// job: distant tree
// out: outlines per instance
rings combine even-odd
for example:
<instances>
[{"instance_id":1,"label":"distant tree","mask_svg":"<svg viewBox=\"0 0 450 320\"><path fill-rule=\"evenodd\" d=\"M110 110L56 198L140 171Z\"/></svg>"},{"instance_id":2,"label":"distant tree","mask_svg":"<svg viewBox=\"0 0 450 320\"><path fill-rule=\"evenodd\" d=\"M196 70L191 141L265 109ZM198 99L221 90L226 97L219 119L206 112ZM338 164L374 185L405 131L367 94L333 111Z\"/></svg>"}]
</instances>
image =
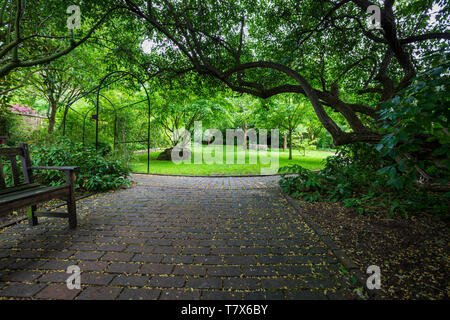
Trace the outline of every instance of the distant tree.
<instances>
[{"instance_id":1,"label":"distant tree","mask_svg":"<svg viewBox=\"0 0 450 320\"><path fill-rule=\"evenodd\" d=\"M303 101L298 102L294 100L292 96L287 96L282 98L274 99L265 105L265 110L266 114L265 119L274 128L279 128L286 133L289 150L289 160L292 160L293 140L293 134L296 129L305 118L305 114L307 109L307 104Z\"/></svg>"},{"instance_id":2,"label":"distant tree","mask_svg":"<svg viewBox=\"0 0 450 320\"><path fill-rule=\"evenodd\" d=\"M78 48L69 55L41 66L34 72L29 81L31 86L27 89L37 92L47 100L48 104L47 116L48 118L48 133L52 133L55 128L57 111L61 110L68 111L65 108L94 86L95 81L98 77L101 69L98 63L92 58L96 57L93 51L86 48Z\"/></svg>"},{"instance_id":3,"label":"distant tree","mask_svg":"<svg viewBox=\"0 0 450 320\"><path fill-rule=\"evenodd\" d=\"M139 21L148 38L153 41L153 54L148 54L147 61L151 62L152 70L166 70L174 74L193 70L202 75L217 79L233 90L266 99L279 94L294 93L304 96L309 100L318 119L332 137L335 145L344 145L356 142L379 143L383 136L380 132L380 103L392 99L403 89L410 85L417 74L427 69L428 63L421 53L429 53L441 47L446 49L450 35L447 22L450 16L447 1L437 0L397 1L344 0L262 1L211 1L205 0L177 1L161 0L157 1L123 0L123 4ZM380 8L379 27L373 28L365 22L371 16L367 12L373 4ZM339 113L346 121L348 130L344 130L331 115L332 111ZM422 135L417 133L429 147L429 156L439 148ZM431 17L436 10L435 23Z\"/></svg>"},{"instance_id":4,"label":"distant tree","mask_svg":"<svg viewBox=\"0 0 450 320\"><path fill-rule=\"evenodd\" d=\"M48 63L68 54L76 48L86 42L106 19L111 14L121 8L115 3L108 7L108 3L97 4L93 1L89 2L83 2L79 1L82 12L82 22L79 30L68 30L67 21L70 16L67 12L69 4L56 0L35 0L31 1L19 0L0 0L0 80L14 70L42 65Z\"/></svg>"},{"instance_id":5,"label":"distant tree","mask_svg":"<svg viewBox=\"0 0 450 320\"><path fill-rule=\"evenodd\" d=\"M155 121L162 127L163 131L172 147L183 141L185 134L191 131L194 127L195 121L201 121L206 129L219 119L225 117L227 112L220 104L212 100L196 98L195 96L184 95L184 98L182 92L178 91L159 95L156 101L158 105L155 111Z\"/></svg>"}]
</instances>

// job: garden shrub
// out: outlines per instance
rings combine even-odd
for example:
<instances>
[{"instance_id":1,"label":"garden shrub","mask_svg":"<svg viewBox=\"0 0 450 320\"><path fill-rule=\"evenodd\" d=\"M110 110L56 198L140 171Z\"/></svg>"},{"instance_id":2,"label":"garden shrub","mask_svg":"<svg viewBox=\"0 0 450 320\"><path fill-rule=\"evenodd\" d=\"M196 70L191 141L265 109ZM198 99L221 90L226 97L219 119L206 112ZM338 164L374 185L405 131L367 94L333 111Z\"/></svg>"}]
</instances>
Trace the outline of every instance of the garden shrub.
<instances>
[{"instance_id":1,"label":"garden shrub","mask_svg":"<svg viewBox=\"0 0 450 320\"><path fill-rule=\"evenodd\" d=\"M384 137L376 147L382 155L394 159L402 159L381 169L381 173L387 172L390 177L388 184L400 189L416 180L419 175L419 170L426 175L428 179L435 183L446 184L450 181L450 135L449 131L450 125L450 97L448 93L450 89L450 52L442 55L436 55L430 62L434 67L415 78L411 85L404 89L392 100L381 104L382 108L379 113L383 126Z\"/></svg>"},{"instance_id":2,"label":"garden shrub","mask_svg":"<svg viewBox=\"0 0 450 320\"><path fill-rule=\"evenodd\" d=\"M331 156L326 159L324 169L318 172L312 171L297 165L283 167L278 171L282 173L279 183L283 191L297 198L311 202L321 201L342 202L346 208L353 208L361 214L374 214L384 213L392 218L395 214L399 214L406 218L413 214L427 212L440 217L449 218L448 211L450 203L450 193L434 193L417 189L410 185L399 190L394 186L387 183L391 177L388 172L379 171L385 166L393 165L393 161L383 156L370 145L361 143L340 147L336 156Z\"/></svg>"},{"instance_id":3,"label":"garden shrub","mask_svg":"<svg viewBox=\"0 0 450 320\"><path fill-rule=\"evenodd\" d=\"M80 143L73 142L67 138L61 137L50 141L48 140L30 145L31 155L34 166L79 166L77 173L77 179L75 183L75 187L87 191L104 191L118 188L129 183L128 177L131 171L129 167L125 166L120 160L107 158L97 153L94 147L90 146L84 146ZM50 170L36 171L35 174L37 180L42 183L53 185L58 185L65 182L65 176L62 172Z\"/></svg>"},{"instance_id":4,"label":"garden shrub","mask_svg":"<svg viewBox=\"0 0 450 320\"><path fill-rule=\"evenodd\" d=\"M96 149L96 145L95 142L90 144L90 147L94 149L97 150L97 153L104 157L110 155L112 151L112 150L111 146L107 143L103 142L98 142L98 148Z\"/></svg>"},{"instance_id":5,"label":"garden shrub","mask_svg":"<svg viewBox=\"0 0 450 320\"><path fill-rule=\"evenodd\" d=\"M336 156L327 158L324 169L319 172L312 172L297 165L281 168L282 178L279 183L285 192L308 201L342 201L345 207L356 208L359 213L386 212L390 218L398 212L406 217L414 213L427 212L449 218L450 192L432 192L417 183L424 174L436 184L447 185L450 179L450 154L449 113L450 97L448 93L450 82L450 70L449 53L430 56L430 70L417 76L410 85L401 91L390 101L382 103L378 111L382 125L380 131L383 137L377 146L359 143L339 148ZM435 147L430 152L430 145Z\"/></svg>"}]
</instances>

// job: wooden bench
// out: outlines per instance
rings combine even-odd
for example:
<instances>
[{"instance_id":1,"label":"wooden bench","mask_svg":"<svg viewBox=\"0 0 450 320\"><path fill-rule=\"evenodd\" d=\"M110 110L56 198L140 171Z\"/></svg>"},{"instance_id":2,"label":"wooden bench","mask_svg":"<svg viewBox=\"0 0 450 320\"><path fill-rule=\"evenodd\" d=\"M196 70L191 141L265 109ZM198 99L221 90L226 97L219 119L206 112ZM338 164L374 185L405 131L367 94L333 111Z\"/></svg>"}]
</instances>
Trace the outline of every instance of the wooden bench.
<instances>
[{"instance_id":1,"label":"wooden bench","mask_svg":"<svg viewBox=\"0 0 450 320\"><path fill-rule=\"evenodd\" d=\"M0 215L4 214L23 207L28 207L28 219L31 226L38 225L38 216L43 216L64 218L68 218L69 222L69 228L74 229L77 224L75 196L74 191L75 171L79 167L32 167L29 152L28 145L23 143L17 148L0 148ZM65 172L67 179L66 184L61 186L44 186L34 182L33 174L33 170L59 170ZM36 204L43 202L48 201L53 199L59 199L67 202L67 212L36 212ZM5 159L9 160L12 173L12 178L14 186L7 186L5 179L5 174L2 161ZM19 169L17 158L20 157L21 166L22 170Z\"/></svg>"}]
</instances>

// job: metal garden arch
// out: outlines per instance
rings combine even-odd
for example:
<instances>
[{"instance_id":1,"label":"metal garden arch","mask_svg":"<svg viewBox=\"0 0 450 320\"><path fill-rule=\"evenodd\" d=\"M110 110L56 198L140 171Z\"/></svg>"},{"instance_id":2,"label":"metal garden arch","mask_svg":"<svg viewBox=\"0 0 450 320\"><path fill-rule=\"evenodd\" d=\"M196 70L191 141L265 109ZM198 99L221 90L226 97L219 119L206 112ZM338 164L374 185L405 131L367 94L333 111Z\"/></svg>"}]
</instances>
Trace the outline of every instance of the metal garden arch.
<instances>
[{"instance_id":1,"label":"metal garden arch","mask_svg":"<svg viewBox=\"0 0 450 320\"><path fill-rule=\"evenodd\" d=\"M130 72L126 71L122 71L118 70L120 71L115 71L110 73L103 77L99 84L97 88L96 111L96 148L98 151L98 141L99 119L99 110L100 104L99 106L100 91L105 81L112 76L116 74L122 74L122 78L127 75L133 78L143 87L146 94L147 99L148 111L148 118L147 143L147 173L149 173L150 165L150 125L151 115L150 98L147 90L143 82L134 74ZM124 143L132 143L126 141ZM128 105L130 106L134 104ZM145 141L140 141L143 142Z\"/></svg>"}]
</instances>

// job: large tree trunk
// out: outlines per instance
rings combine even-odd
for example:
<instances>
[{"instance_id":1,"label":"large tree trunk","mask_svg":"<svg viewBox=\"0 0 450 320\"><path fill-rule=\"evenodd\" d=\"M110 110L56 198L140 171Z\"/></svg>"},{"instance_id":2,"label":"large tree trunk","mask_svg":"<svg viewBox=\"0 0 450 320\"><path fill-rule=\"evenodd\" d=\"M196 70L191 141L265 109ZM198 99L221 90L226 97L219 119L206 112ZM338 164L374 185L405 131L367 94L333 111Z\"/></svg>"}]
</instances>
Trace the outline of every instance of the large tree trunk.
<instances>
[{"instance_id":1,"label":"large tree trunk","mask_svg":"<svg viewBox=\"0 0 450 320\"><path fill-rule=\"evenodd\" d=\"M211 133L208 137L208 147L210 145L211 141ZM210 133L214 132L213 131L212 132L213 128L210 128L209 131Z\"/></svg>"},{"instance_id":2,"label":"large tree trunk","mask_svg":"<svg viewBox=\"0 0 450 320\"><path fill-rule=\"evenodd\" d=\"M294 130L290 129L289 132L289 160L292 160L292 131Z\"/></svg>"},{"instance_id":3,"label":"large tree trunk","mask_svg":"<svg viewBox=\"0 0 450 320\"><path fill-rule=\"evenodd\" d=\"M62 120L59 125L57 130L59 130L64 127L65 129L65 124L67 116L69 109L69 105L66 105L64 109L64 112ZM65 134L65 131L64 132Z\"/></svg>"},{"instance_id":4,"label":"large tree trunk","mask_svg":"<svg viewBox=\"0 0 450 320\"><path fill-rule=\"evenodd\" d=\"M244 132L243 139L244 137L243 142L243 150L246 151L247 149L247 126L246 122L243 122L242 126L243 128L243 134Z\"/></svg>"},{"instance_id":5,"label":"large tree trunk","mask_svg":"<svg viewBox=\"0 0 450 320\"><path fill-rule=\"evenodd\" d=\"M48 128L48 133L51 134L53 133L56 119L57 104L55 100L54 99L50 99L49 103L50 113L49 111L48 121L49 119Z\"/></svg>"}]
</instances>

